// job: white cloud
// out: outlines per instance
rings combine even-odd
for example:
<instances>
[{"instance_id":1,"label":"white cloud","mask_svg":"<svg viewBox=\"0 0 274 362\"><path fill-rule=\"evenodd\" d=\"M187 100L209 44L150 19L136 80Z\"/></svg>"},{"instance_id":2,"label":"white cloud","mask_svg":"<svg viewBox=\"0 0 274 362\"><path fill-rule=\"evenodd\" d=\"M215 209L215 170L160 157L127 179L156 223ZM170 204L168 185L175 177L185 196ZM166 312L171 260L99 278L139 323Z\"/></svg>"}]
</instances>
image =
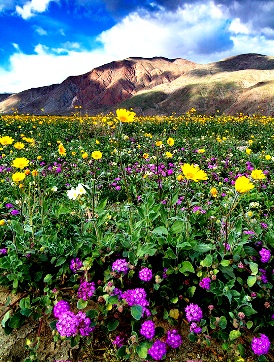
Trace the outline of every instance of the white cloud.
<instances>
[{"instance_id":1,"label":"white cloud","mask_svg":"<svg viewBox=\"0 0 274 362\"><path fill-rule=\"evenodd\" d=\"M33 16L37 13L41 13L46 11L48 6L51 1L57 1L55 0L30 0L22 6L23 7L17 5L16 8L16 12L25 20L26 20Z\"/></svg>"},{"instance_id":2,"label":"white cloud","mask_svg":"<svg viewBox=\"0 0 274 362\"><path fill-rule=\"evenodd\" d=\"M39 35L44 36L48 34L46 30L39 26L37 26L36 25L35 30Z\"/></svg>"},{"instance_id":3,"label":"white cloud","mask_svg":"<svg viewBox=\"0 0 274 362\"><path fill-rule=\"evenodd\" d=\"M34 55L23 54L19 47L15 45L15 52L10 58L9 72L0 67L0 92L17 92L34 87L43 86L61 82L70 75L78 75L89 71L96 67L114 60L123 59L132 56L146 57L163 56L170 58L180 57L200 63L207 63L225 58L234 55L245 53L259 53L273 56L274 40L267 39L264 35L249 31L248 25L244 25L238 20L229 18L222 8L212 3L186 5L175 12L164 11L154 12L153 14L145 13L140 14L136 12L130 14L112 28L101 33L97 40L101 42L102 48L91 51L81 50L80 44L71 42L63 43L57 48L49 48L42 44L36 45Z\"/></svg>"}]
</instances>

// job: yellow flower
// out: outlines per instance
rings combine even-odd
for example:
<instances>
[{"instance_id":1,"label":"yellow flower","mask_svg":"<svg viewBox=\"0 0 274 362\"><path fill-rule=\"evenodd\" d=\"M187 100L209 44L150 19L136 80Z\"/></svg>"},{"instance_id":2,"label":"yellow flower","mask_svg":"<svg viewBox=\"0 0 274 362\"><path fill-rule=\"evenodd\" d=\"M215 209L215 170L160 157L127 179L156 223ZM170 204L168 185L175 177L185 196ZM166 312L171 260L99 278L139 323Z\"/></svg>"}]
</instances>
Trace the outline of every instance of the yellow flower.
<instances>
[{"instance_id":1,"label":"yellow flower","mask_svg":"<svg viewBox=\"0 0 274 362\"><path fill-rule=\"evenodd\" d=\"M91 155L93 159L98 160L102 158L102 153L99 151L93 151Z\"/></svg>"},{"instance_id":2,"label":"yellow flower","mask_svg":"<svg viewBox=\"0 0 274 362\"><path fill-rule=\"evenodd\" d=\"M212 197L217 197L218 191L217 189L213 187L212 189L211 187L210 193Z\"/></svg>"},{"instance_id":3,"label":"yellow flower","mask_svg":"<svg viewBox=\"0 0 274 362\"><path fill-rule=\"evenodd\" d=\"M39 155L38 157L37 155L37 160L41 160L42 158L43 157Z\"/></svg>"},{"instance_id":4,"label":"yellow flower","mask_svg":"<svg viewBox=\"0 0 274 362\"><path fill-rule=\"evenodd\" d=\"M146 159L150 156L149 155L148 153L144 153L143 156L144 159Z\"/></svg>"},{"instance_id":5,"label":"yellow flower","mask_svg":"<svg viewBox=\"0 0 274 362\"><path fill-rule=\"evenodd\" d=\"M15 182L20 182L25 179L26 176L25 173L21 172L17 172L12 175L12 180Z\"/></svg>"},{"instance_id":6,"label":"yellow flower","mask_svg":"<svg viewBox=\"0 0 274 362\"><path fill-rule=\"evenodd\" d=\"M185 177L190 180L192 180L196 182L202 180L207 180L207 174L202 170L200 170L199 166L196 166L192 164L184 164L181 168Z\"/></svg>"},{"instance_id":7,"label":"yellow flower","mask_svg":"<svg viewBox=\"0 0 274 362\"><path fill-rule=\"evenodd\" d=\"M248 211L247 214L248 217L252 217L253 216L253 212L252 211Z\"/></svg>"},{"instance_id":8,"label":"yellow flower","mask_svg":"<svg viewBox=\"0 0 274 362\"><path fill-rule=\"evenodd\" d=\"M100 144L100 141L96 139L95 143L96 141L96 144Z\"/></svg>"},{"instance_id":9,"label":"yellow flower","mask_svg":"<svg viewBox=\"0 0 274 362\"><path fill-rule=\"evenodd\" d=\"M14 145L14 148L19 149L19 150L24 148L24 146L25 148L24 143L20 142L16 142Z\"/></svg>"},{"instance_id":10,"label":"yellow flower","mask_svg":"<svg viewBox=\"0 0 274 362\"><path fill-rule=\"evenodd\" d=\"M181 174L180 173L177 177L177 179L179 182L183 180L184 178L185 177Z\"/></svg>"},{"instance_id":11,"label":"yellow flower","mask_svg":"<svg viewBox=\"0 0 274 362\"><path fill-rule=\"evenodd\" d=\"M66 150L62 143L60 142L58 146L58 151L61 156L66 156Z\"/></svg>"},{"instance_id":12,"label":"yellow flower","mask_svg":"<svg viewBox=\"0 0 274 362\"><path fill-rule=\"evenodd\" d=\"M241 177L238 177L235 183L235 187L236 191L240 193L244 193L249 191L254 188L254 186L247 177L243 176L239 176Z\"/></svg>"},{"instance_id":13,"label":"yellow flower","mask_svg":"<svg viewBox=\"0 0 274 362\"><path fill-rule=\"evenodd\" d=\"M0 138L0 143L3 145L9 145L13 143L14 139L12 137L8 136L4 136Z\"/></svg>"},{"instance_id":14,"label":"yellow flower","mask_svg":"<svg viewBox=\"0 0 274 362\"><path fill-rule=\"evenodd\" d=\"M167 151L165 154L166 158L172 158L173 155L171 155L173 154Z\"/></svg>"},{"instance_id":15,"label":"yellow flower","mask_svg":"<svg viewBox=\"0 0 274 362\"><path fill-rule=\"evenodd\" d=\"M272 157L269 155L265 155L265 159L267 160L271 160Z\"/></svg>"},{"instance_id":16,"label":"yellow flower","mask_svg":"<svg viewBox=\"0 0 274 362\"><path fill-rule=\"evenodd\" d=\"M167 143L169 146L173 146L174 144L174 139L170 137L169 139L168 137Z\"/></svg>"},{"instance_id":17,"label":"yellow flower","mask_svg":"<svg viewBox=\"0 0 274 362\"><path fill-rule=\"evenodd\" d=\"M156 141L155 145L158 147L162 146L162 141L158 140L160 141Z\"/></svg>"},{"instance_id":18,"label":"yellow flower","mask_svg":"<svg viewBox=\"0 0 274 362\"><path fill-rule=\"evenodd\" d=\"M24 158L17 158L14 160L13 161L12 166L18 168L22 169L28 166L29 164L29 160L27 158L23 157Z\"/></svg>"},{"instance_id":19,"label":"yellow flower","mask_svg":"<svg viewBox=\"0 0 274 362\"><path fill-rule=\"evenodd\" d=\"M254 169L251 173L251 175L252 179L257 180L262 180L266 178L266 177L262 170Z\"/></svg>"},{"instance_id":20,"label":"yellow flower","mask_svg":"<svg viewBox=\"0 0 274 362\"><path fill-rule=\"evenodd\" d=\"M246 150L246 154L250 155L252 151L251 149L247 148Z\"/></svg>"},{"instance_id":21,"label":"yellow flower","mask_svg":"<svg viewBox=\"0 0 274 362\"><path fill-rule=\"evenodd\" d=\"M198 148L197 153L200 153L201 154L205 152L205 149L199 149Z\"/></svg>"},{"instance_id":22,"label":"yellow flower","mask_svg":"<svg viewBox=\"0 0 274 362\"><path fill-rule=\"evenodd\" d=\"M39 174L37 170L33 170L32 173L33 178L34 177L38 176L38 174Z\"/></svg>"},{"instance_id":23,"label":"yellow flower","mask_svg":"<svg viewBox=\"0 0 274 362\"><path fill-rule=\"evenodd\" d=\"M29 175L31 171L28 169L27 169L24 171L25 175Z\"/></svg>"},{"instance_id":24,"label":"yellow flower","mask_svg":"<svg viewBox=\"0 0 274 362\"><path fill-rule=\"evenodd\" d=\"M77 154L75 153L77 152L73 151L71 152L72 156L75 156Z\"/></svg>"},{"instance_id":25,"label":"yellow flower","mask_svg":"<svg viewBox=\"0 0 274 362\"><path fill-rule=\"evenodd\" d=\"M85 159L88 157L88 153L87 152L83 152L85 153L82 153L82 158Z\"/></svg>"},{"instance_id":26,"label":"yellow flower","mask_svg":"<svg viewBox=\"0 0 274 362\"><path fill-rule=\"evenodd\" d=\"M125 109L117 109L116 111L117 119L121 122L125 123L129 123L133 122L134 118L136 114L133 112L129 111Z\"/></svg>"},{"instance_id":27,"label":"yellow flower","mask_svg":"<svg viewBox=\"0 0 274 362\"><path fill-rule=\"evenodd\" d=\"M2 219L0 221L0 226L4 226L6 222L4 221L6 220Z\"/></svg>"}]
</instances>

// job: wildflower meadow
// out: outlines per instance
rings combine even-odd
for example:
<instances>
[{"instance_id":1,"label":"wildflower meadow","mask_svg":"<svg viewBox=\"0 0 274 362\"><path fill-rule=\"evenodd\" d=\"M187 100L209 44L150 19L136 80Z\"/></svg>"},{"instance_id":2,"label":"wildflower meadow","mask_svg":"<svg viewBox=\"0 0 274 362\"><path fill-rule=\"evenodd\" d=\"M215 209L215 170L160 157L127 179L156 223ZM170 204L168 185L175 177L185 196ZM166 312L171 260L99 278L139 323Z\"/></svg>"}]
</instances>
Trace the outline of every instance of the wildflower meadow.
<instances>
[{"instance_id":1,"label":"wildflower meadow","mask_svg":"<svg viewBox=\"0 0 274 362\"><path fill-rule=\"evenodd\" d=\"M140 117L131 110L121 109L106 115L91 116L81 114L80 109L70 116L38 116L14 114L0 116L0 286L7 288L20 296L15 302L6 301L5 310L1 317L2 327L7 335L31 320L51 326L53 341L70 340L71 345L92 351L92 343L96 335L102 336L112 348L117 360L146 361L171 360L168 355L180 350L183 340L181 329L187 327L189 344L209 347L214 340L221 344L223 361L273 361L274 313L274 265L273 261L274 237L274 118L260 115L247 116L240 114L236 117L220 115L202 116L193 109L183 115ZM39 330L35 339L25 341L29 356L24 361L39 361Z\"/></svg>"}]
</instances>

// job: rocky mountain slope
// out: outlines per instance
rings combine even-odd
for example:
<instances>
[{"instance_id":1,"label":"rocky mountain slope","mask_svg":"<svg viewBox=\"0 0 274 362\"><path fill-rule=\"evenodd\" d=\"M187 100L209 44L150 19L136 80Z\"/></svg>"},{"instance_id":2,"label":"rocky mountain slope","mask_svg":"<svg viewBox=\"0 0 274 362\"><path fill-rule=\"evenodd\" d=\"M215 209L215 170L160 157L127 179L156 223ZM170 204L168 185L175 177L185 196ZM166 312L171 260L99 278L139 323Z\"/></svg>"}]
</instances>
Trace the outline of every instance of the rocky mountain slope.
<instances>
[{"instance_id":1,"label":"rocky mountain slope","mask_svg":"<svg viewBox=\"0 0 274 362\"><path fill-rule=\"evenodd\" d=\"M129 58L100 66L83 75L69 77L60 84L37 88L33 88L13 95L0 95L0 113L11 113L15 110L21 113L41 114L72 114L75 110L75 106L81 106L81 113L95 114L112 111L119 107L131 107L140 115L146 115L180 113L186 112L193 107L201 114L213 114L219 109L220 113L231 114L236 114L240 112L247 114L259 113L267 115L274 115L274 56L267 56L256 54L243 54L217 62L202 65L181 58L169 59L161 57L149 58Z\"/></svg>"}]
</instances>

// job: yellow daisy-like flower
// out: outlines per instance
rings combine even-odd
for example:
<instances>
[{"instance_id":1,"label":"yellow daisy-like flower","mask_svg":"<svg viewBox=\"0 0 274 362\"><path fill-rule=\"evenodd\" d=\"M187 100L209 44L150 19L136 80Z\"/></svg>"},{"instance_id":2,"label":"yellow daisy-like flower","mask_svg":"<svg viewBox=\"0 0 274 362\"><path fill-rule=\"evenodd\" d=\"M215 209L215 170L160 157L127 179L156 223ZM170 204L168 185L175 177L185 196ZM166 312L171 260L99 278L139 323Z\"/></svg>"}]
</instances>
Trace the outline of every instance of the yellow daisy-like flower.
<instances>
[{"instance_id":1,"label":"yellow daisy-like flower","mask_svg":"<svg viewBox=\"0 0 274 362\"><path fill-rule=\"evenodd\" d=\"M148 153L144 153L143 156L144 159L146 159L150 156L149 155Z\"/></svg>"},{"instance_id":2,"label":"yellow daisy-like flower","mask_svg":"<svg viewBox=\"0 0 274 362\"><path fill-rule=\"evenodd\" d=\"M250 155L252 151L251 149L247 148L246 150L246 154Z\"/></svg>"},{"instance_id":3,"label":"yellow daisy-like flower","mask_svg":"<svg viewBox=\"0 0 274 362\"><path fill-rule=\"evenodd\" d=\"M241 193L245 193L249 191L254 188L254 186L247 177L243 176L239 176L235 182L235 188L237 192Z\"/></svg>"},{"instance_id":4,"label":"yellow daisy-like flower","mask_svg":"<svg viewBox=\"0 0 274 362\"><path fill-rule=\"evenodd\" d=\"M197 153L201 154L205 152L205 149L199 149L198 148Z\"/></svg>"},{"instance_id":5,"label":"yellow daisy-like flower","mask_svg":"<svg viewBox=\"0 0 274 362\"><path fill-rule=\"evenodd\" d=\"M158 147L162 146L162 141L158 140L160 141L156 141L155 145Z\"/></svg>"},{"instance_id":6,"label":"yellow daisy-like flower","mask_svg":"<svg viewBox=\"0 0 274 362\"><path fill-rule=\"evenodd\" d=\"M37 170L34 170L31 172L33 177L37 177L39 173L38 172Z\"/></svg>"},{"instance_id":7,"label":"yellow daisy-like flower","mask_svg":"<svg viewBox=\"0 0 274 362\"><path fill-rule=\"evenodd\" d=\"M8 136L2 136L4 137L0 137L0 141L1 145L9 145L13 143L14 141L14 139L12 137Z\"/></svg>"},{"instance_id":8,"label":"yellow daisy-like flower","mask_svg":"<svg viewBox=\"0 0 274 362\"><path fill-rule=\"evenodd\" d=\"M91 155L93 159L98 160L102 158L102 153L99 151L93 151Z\"/></svg>"},{"instance_id":9,"label":"yellow daisy-like flower","mask_svg":"<svg viewBox=\"0 0 274 362\"><path fill-rule=\"evenodd\" d=\"M210 189L210 193L212 197L217 197L218 193L218 190L214 187Z\"/></svg>"},{"instance_id":10,"label":"yellow daisy-like flower","mask_svg":"<svg viewBox=\"0 0 274 362\"><path fill-rule=\"evenodd\" d=\"M177 179L180 183L184 178L185 177L181 174L180 173L177 177Z\"/></svg>"},{"instance_id":11,"label":"yellow daisy-like flower","mask_svg":"<svg viewBox=\"0 0 274 362\"><path fill-rule=\"evenodd\" d=\"M59 143L58 147L58 151L61 156L66 156L66 150L62 143Z\"/></svg>"},{"instance_id":12,"label":"yellow daisy-like flower","mask_svg":"<svg viewBox=\"0 0 274 362\"><path fill-rule=\"evenodd\" d=\"M23 157L21 158L17 158L14 160L13 161L12 166L18 168L22 169L28 166L29 164L29 160L27 158Z\"/></svg>"},{"instance_id":13,"label":"yellow daisy-like flower","mask_svg":"<svg viewBox=\"0 0 274 362\"><path fill-rule=\"evenodd\" d=\"M197 182L201 180L207 180L208 178L206 173L202 170L200 170L199 166L198 166L191 164L192 165L185 163L187 164L182 165L181 168L184 175L187 179Z\"/></svg>"},{"instance_id":14,"label":"yellow daisy-like flower","mask_svg":"<svg viewBox=\"0 0 274 362\"><path fill-rule=\"evenodd\" d=\"M82 153L82 158L85 159L88 157L88 153L87 152L83 152L85 153Z\"/></svg>"},{"instance_id":15,"label":"yellow daisy-like flower","mask_svg":"<svg viewBox=\"0 0 274 362\"><path fill-rule=\"evenodd\" d=\"M20 182L25 179L26 176L25 173L21 172L17 172L12 175L12 180L15 182Z\"/></svg>"},{"instance_id":16,"label":"yellow daisy-like flower","mask_svg":"<svg viewBox=\"0 0 274 362\"><path fill-rule=\"evenodd\" d=\"M133 122L134 118L136 114L133 112L129 111L125 109L117 109L116 112L117 118L120 122L125 123L129 123Z\"/></svg>"},{"instance_id":17,"label":"yellow daisy-like flower","mask_svg":"<svg viewBox=\"0 0 274 362\"><path fill-rule=\"evenodd\" d=\"M6 222L4 221L6 220L2 219L0 221L0 226L4 226Z\"/></svg>"},{"instance_id":18,"label":"yellow daisy-like flower","mask_svg":"<svg viewBox=\"0 0 274 362\"><path fill-rule=\"evenodd\" d=\"M262 180L266 178L266 177L262 170L254 169L251 173L251 175L252 179L257 180Z\"/></svg>"},{"instance_id":19,"label":"yellow daisy-like flower","mask_svg":"<svg viewBox=\"0 0 274 362\"><path fill-rule=\"evenodd\" d=\"M173 154L167 151L165 154L165 157L168 158L172 158L173 155L171 155Z\"/></svg>"},{"instance_id":20,"label":"yellow daisy-like flower","mask_svg":"<svg viewBox=\"0 0 274 362\"><path fill-rule=\"evenodd\" d=\"M265 155L265 159L267 160L271 160L272 156L271 158L271 155Z\"/></svg>"},{"instance_id":21,"label":"yellow daisy-like flower","mask_svg":"<svg viewBox=\"0 0 274 362\"><path fill-rule=\"evenodd\" d=\"M96 139L95 143L98 144L100 144L100 141Z\"/></svg>"},{"instance_id":22,"label":"yellow daisy-like flower","mask_svg":"<svg viewBox=\"0 0 274 362\"><path fill-rule=\"evenodd\" d=\"M169 137L167 141L167 143L169 146L173 146L174 144L174 139L170 137Z\"/></svg>"},{"instance_id":23,"label":"yellow daisy-like flower","mask_svg":"<svg viewBox=\"0 0 274 362\"><path fill-rule=\"evenodd\" d=\"M42 160L42 156L38 155L40 156L37 156L37 160Z\"/></svg>"},{"instance_id":24,"label":"yellow daisy-like flower","mask_svg":"<svg viewBox=\"0 0 274 362\"><path fill-rule=\"evenodd\" d=\"M20 142L16 142L14 145L14 149L15 148L19 150L24 148L25 147L24 143Z\"/></svg>"}]
</instances>

